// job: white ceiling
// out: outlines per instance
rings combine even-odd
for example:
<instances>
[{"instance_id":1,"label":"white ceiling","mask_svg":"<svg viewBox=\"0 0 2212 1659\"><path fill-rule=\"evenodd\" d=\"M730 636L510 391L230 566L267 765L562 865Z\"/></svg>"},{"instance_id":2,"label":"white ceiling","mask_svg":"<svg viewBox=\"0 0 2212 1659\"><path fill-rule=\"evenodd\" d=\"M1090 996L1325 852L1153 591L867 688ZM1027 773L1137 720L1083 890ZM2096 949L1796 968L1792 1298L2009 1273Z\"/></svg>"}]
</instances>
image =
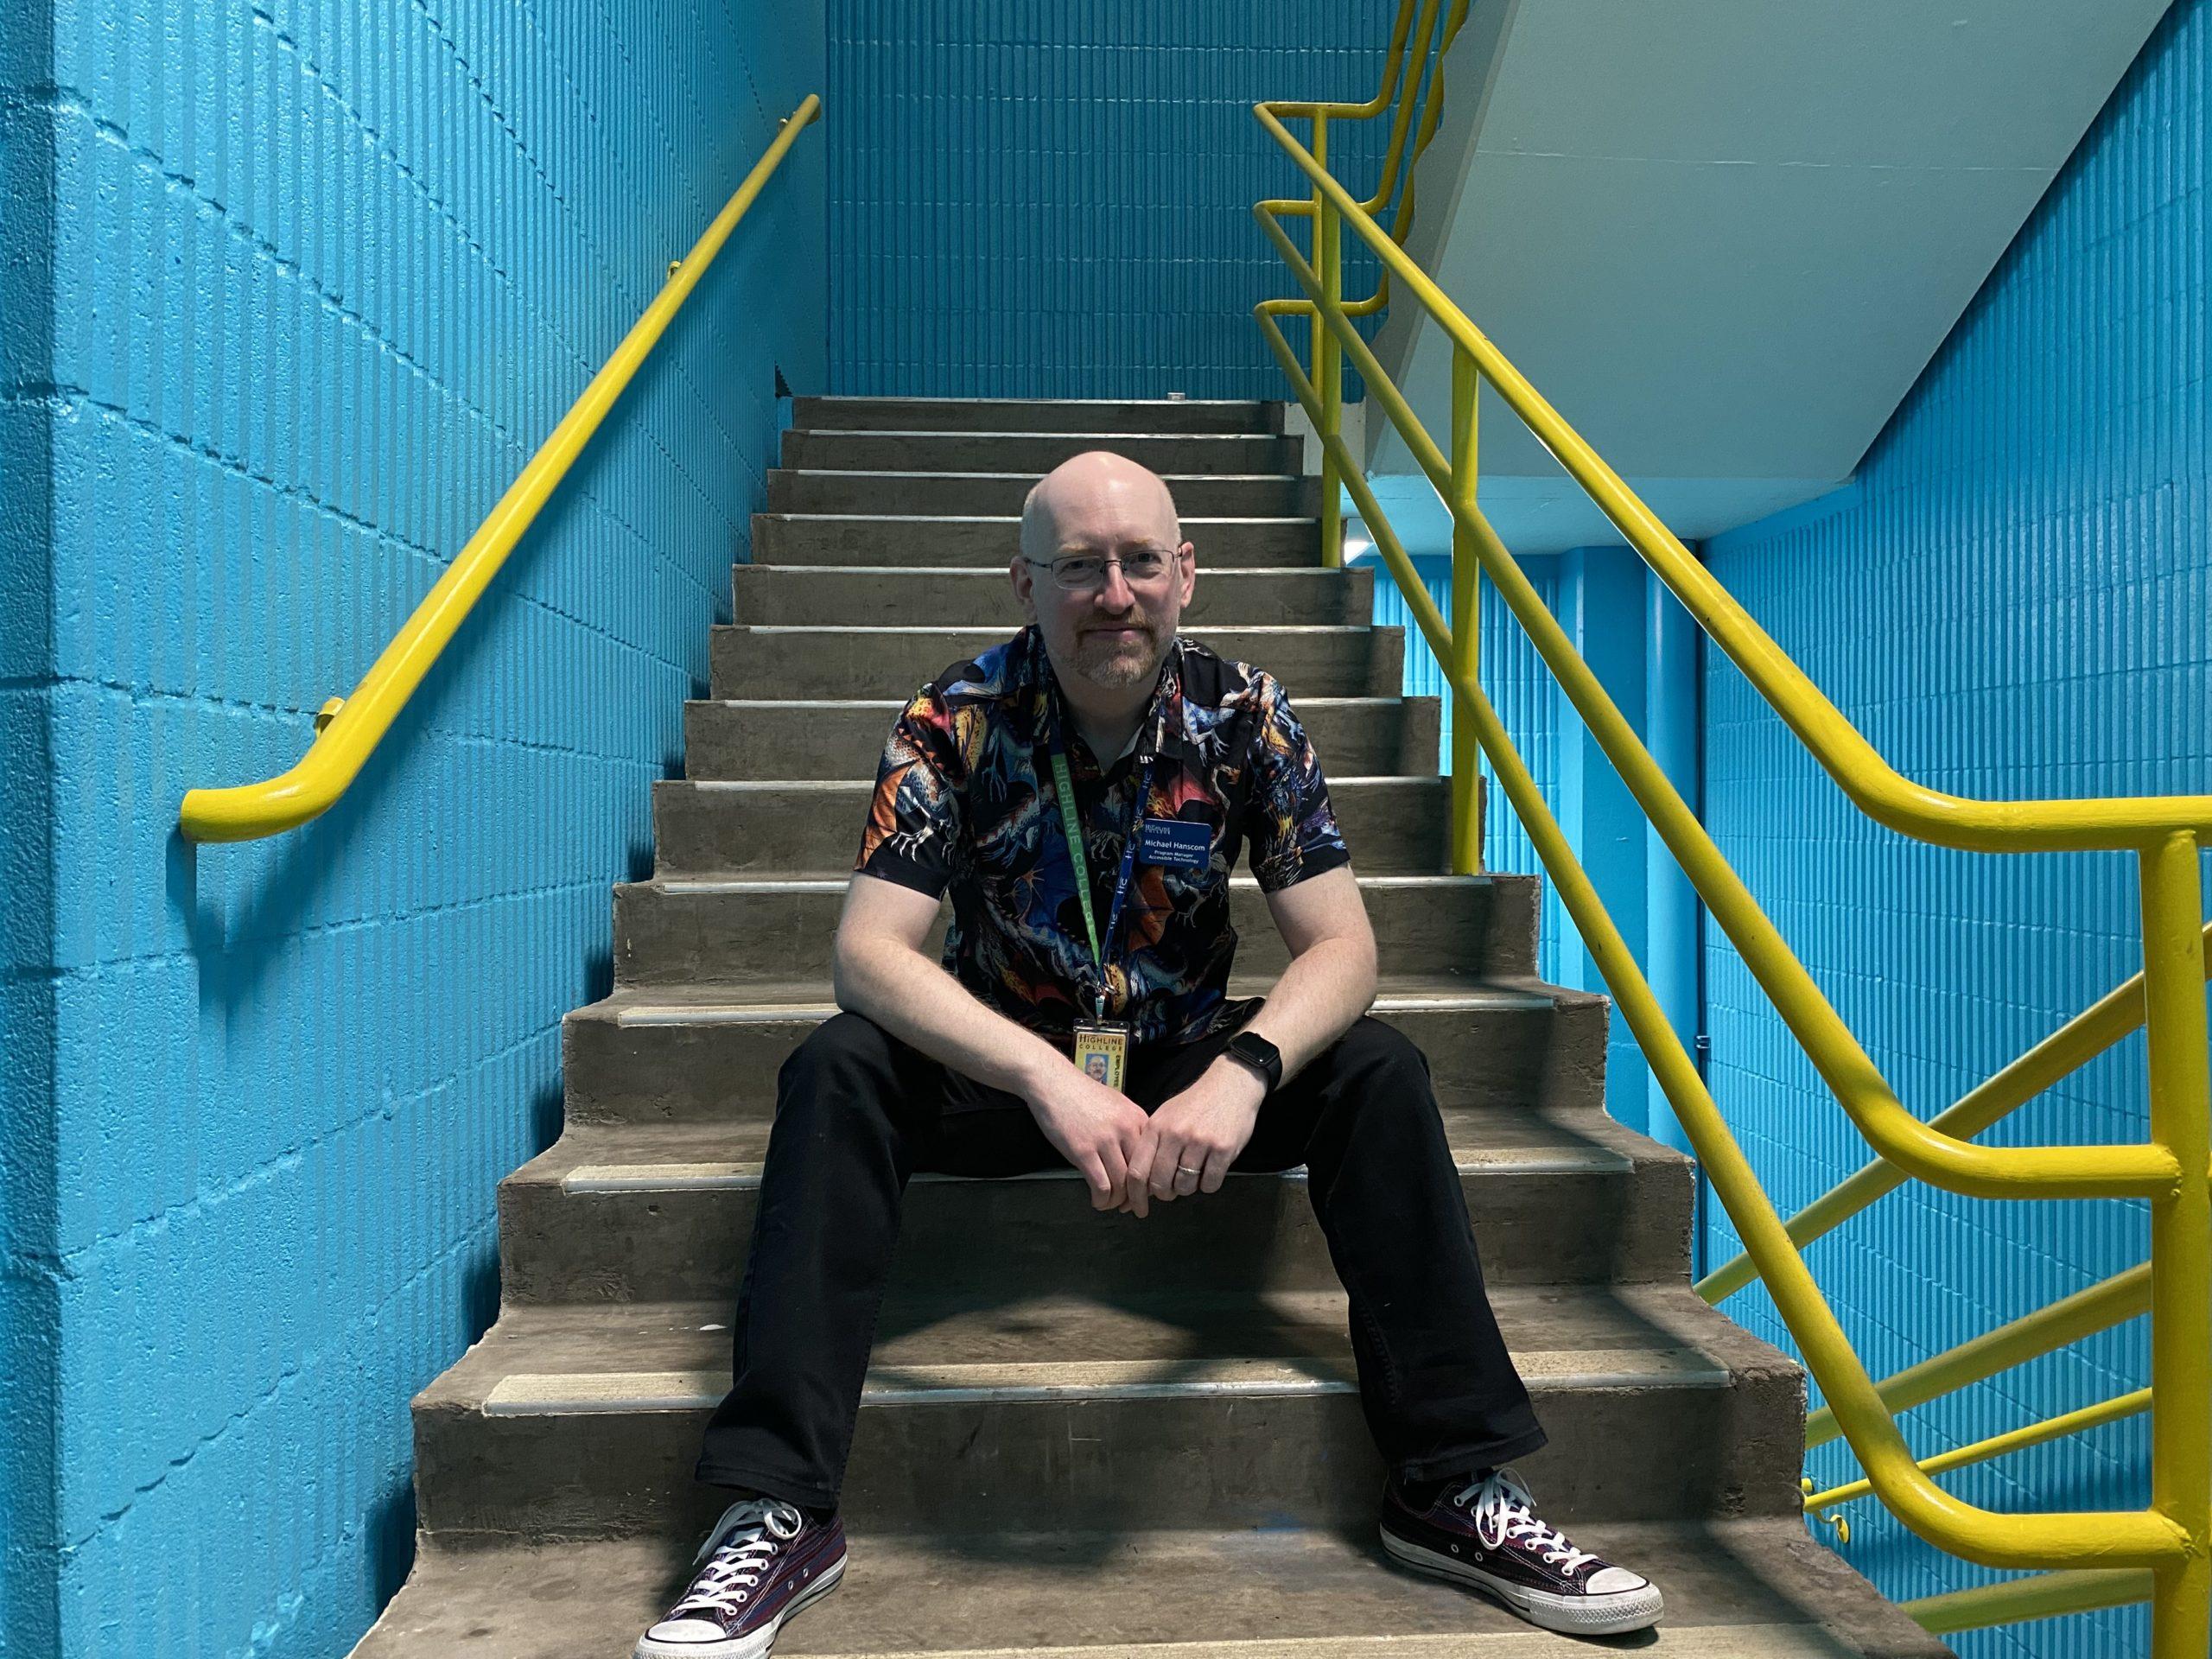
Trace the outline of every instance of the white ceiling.
<instances>
[{"instance_id":1,"label":"white ceiling","mask_svg":"<svg viewBox=\"0 0 2212 1659\"><path fill-rule=\"evenodd\" d=\"M1548 398L1688 539L1706 537L1821 493L1846 480L2019 229L2165 10L2169 0L1480 0L1448 63L1445 122L1421 169L1412 252ZM1513 417L1486 393L1480 437L1485 507L1511 547L1533 553L1618 538ZM1449 423L1449 344L1403 299L1376 344L1424 423L1441 439ZM1372 408L1369 462L1381 474L1415 471L1406 448Z\"/></svg>"}]
</instances>

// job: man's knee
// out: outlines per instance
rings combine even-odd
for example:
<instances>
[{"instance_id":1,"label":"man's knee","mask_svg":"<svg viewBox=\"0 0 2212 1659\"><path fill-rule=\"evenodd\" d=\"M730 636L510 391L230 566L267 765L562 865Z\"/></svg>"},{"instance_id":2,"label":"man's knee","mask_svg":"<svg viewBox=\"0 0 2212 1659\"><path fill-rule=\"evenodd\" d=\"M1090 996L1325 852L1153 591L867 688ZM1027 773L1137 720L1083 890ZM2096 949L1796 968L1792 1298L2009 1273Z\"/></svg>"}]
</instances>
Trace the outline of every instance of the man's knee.
<instances>
[{"instance_id":1,"label":"man's knee","mask_svg":"<svg viewBox=\"0 0 2212 1659\"><path fill-rule=\"evenodd\" d=\"M1339 1040L1338 1063L1349 1074L1362 1078L1379 1097L1399 1096L1426 1103L1432 1081L1429 1065L1421 1049L1399 1028L1369 1015L1362 1015Z\"/></svg>"}]
</instances>

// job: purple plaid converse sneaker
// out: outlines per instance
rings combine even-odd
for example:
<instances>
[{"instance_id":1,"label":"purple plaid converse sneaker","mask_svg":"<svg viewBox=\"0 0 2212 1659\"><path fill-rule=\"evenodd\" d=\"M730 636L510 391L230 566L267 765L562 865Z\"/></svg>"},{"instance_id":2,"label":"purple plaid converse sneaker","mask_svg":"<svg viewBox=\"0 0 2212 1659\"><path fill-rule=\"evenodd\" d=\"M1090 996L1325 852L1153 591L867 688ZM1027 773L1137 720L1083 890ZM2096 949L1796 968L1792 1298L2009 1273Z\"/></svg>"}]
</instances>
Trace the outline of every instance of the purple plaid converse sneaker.
<instances>
[{"instance_id":1,"label":"purple plaid converse sneaker","mask_svg":"<svg viewBox=\"0 0 2212 1659\"><path fill-rule=\"evenodd\" d=\"M1510 1469L1498 1469L1487 1476L1447 1484L1423 1508L1394 1478L1386 1484L1381 1535L1386 1551L1408 1567L1474 1587L1534 1624L1552 1630L1577 1635L1610 1635L1640 1630L1658 1621L1663 1610L1660 1591L1646 1579L1579 1548L1535 1515L1529 1491Z\"/></svg>"},{"instance_id":2,"label":"purple plaid converse sneaker","mask_svg":"<svg viewBox=\"0 0 2212 1659\"><path fill-rule=\"evenodd\" d=\"M756 1659L768 1653L779 1628L792 1614L835 1587L846 1565L847 1549L840 1520L813 1523L792 1505L764 1498L743 1498L727 1509L696 1559L704 1562L664 1619L648 1629L634 1649L634 1659Z\"/></svg>"}]
</instances>

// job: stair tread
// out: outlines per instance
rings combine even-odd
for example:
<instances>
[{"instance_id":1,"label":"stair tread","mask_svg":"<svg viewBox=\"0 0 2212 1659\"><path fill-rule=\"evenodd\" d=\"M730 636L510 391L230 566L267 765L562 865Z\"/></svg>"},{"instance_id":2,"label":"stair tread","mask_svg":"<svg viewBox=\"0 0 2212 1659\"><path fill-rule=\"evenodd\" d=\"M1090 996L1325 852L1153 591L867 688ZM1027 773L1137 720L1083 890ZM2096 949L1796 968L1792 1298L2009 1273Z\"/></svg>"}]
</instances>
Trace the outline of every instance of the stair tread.
<instances>
[{"instance_id":1,"label":"stair tread","mask_svg":"<svg viewBox=\"0 0 2212 1659\"><path fill-rule=\"evenodd\" d=\"M759 778L732 779L697 779L683 778L655 780L657 789L683 788L709 791L721 791L793 789L811 791L831 788L873 792L876 781L874 778L850 778L820 779ZM1433 791L1442 787L1449 781L1438 774L1385 773L1332 773L1326 779L1331 789L1356 785L1363 788L1391 787Z\"/></svg>"},{"instance_id":2,"label":"stair tread","mask_svg":"<svg viewBox=\"0 0 2212 1659\"><path fill-rule=\"evenodd\" d=\"M936 579L950 576L1006 580L1007 564L918 566L908 563L880 563L779 564L768 561L741 561L736 569L801 573L810 576L857 575ZM1215 570L1200 566L1203 575L1222 578L1273 577L1340 582L1348 573L1346 569L1331 569L1319 565L1237 566Z\"/></svg>"},{"instance_id":3,"label":"stair tread","mask_svg":"<svg viewBox=\"0 0 2212 1659\"><path fill-rule=\"evenodd\" d=\"M1595 1650L1591 1642L1536 1630L1477 1595L1393 1565L1371 1533L1268 1529L1224 1534L1193 1531L944 1535L855 1535L847 1573L837 1590L791 1618L776 1640L778 1656L935 1656L954 1659L1574 1659ZM1929 1659L1945 1652L1789 1519L1695 1523L1593 1522L1576 1527L1577 1542L1651 1573L1667 1598L1667 1616L1638 1652L1706 1659L1840 1659L1872 1655ZM658 1538L423 1550L408 1584L355 1652L365 1659L618 1659L663 1611L687 1571L692 1539Z\"/></svg>"},{"instance_id":4,"label":"stair tread","mask_svg":"<svg viewBox=\"0 0 2212 1659\"><path fill-rule=\"evenodd\" d=\"M1346 1300L1341 1290L1217 1293L1168 1290L1108 1301L1054 1291L986 1302L891 1297L882 1308L863 1395L864 1405L1179 1394L1349 1392L1356 1386ZM486 1336L417 1398L423 1408L517 1416L709 1408L728 1389L730 1307L724 1302L518 1304L506 1308ZM1490 1298L1508 1344L1531 1389L1729 1388L1745 1370L1791 1370L1789 1363L1703 1303L1685 1286L1492 1286Z\"/></svg>"},{"instance_id":5,"label":"stair tread","mask_svg":"<svg viewBox=\"0 0 2212 1659\"><path fill-rule=\"evenodd\" d=\"M756 517L802 523L882 523L889 517L903 528L927 523L994 524L1019 528L1019 514L938 514L886 515L868 513L779 511L761 512ZM1255 514L1235 515L1218 514L1200 516L1182 515L1178 520L1187 534L1197 528L1232 524L1287 524L1318 527L1319 519L1310 515Z\"/></svg>"},{"instance_id":6,"label":"stair tread","mask_svg":"<svg viewBox=\"0 0 2212 1659\"><path fill-rule=\"evenodd\" d=\"M1116 442L1135 438L1154 438L1189 443L1219 442L1287 442L1281 435L1268 432L1185 432L1132 429L1092 432L1068 431L1042 432L1021 429L914 428L904 429L810 425L787 429L805 435L863 437L874 439L914 438L967 441L995 438L1071 440L1090 438Z\"/></svg>"},{"instance_id":7,"label":"stair tread","mask_svg":"<svg viewBox=\"0 0 2212 1659\"><path fill-rule=\"evenodd\" d=\"M714 1019L741 1020L827 1017L837 1008L828 982L800 981L785 983L742 984L707 982L620 987L601 1000L574 1010L569 1018L611 1020L622 1024L690 1023ZM1484 981L1432 974L1382 976L1371 1012L1389 1013L1425 1009L1476 1012L1503 1009L1536 1011L1594 1000L1593 994L1531 982ZM1265 995L1274 982L1268 976L1233 976L1228 992L1233 999Z\"/></svg>"},{"instance_id":8,"label":"stair tread","mask_svg":"<svg viewBox=\"0 0 2212 1659\"><path fill-rule=\"evenodd\" d=\"M844 890L850 871L798 870L749 870L741 873L692 873L614 884L618 893L626 888L656 889L665 893L735 892L743 890L787 891L796 888ZM1537 881L1537 877L1510 873L1481 872L1467 874L1386 872L1357 874L1357 880L1362 888L1393 887L1445 890L1490 887ZM1247 873L1232 873L1228 879L1232 891L1259 892L1257 878Z\"/></svg>"},{"instance_id":9,"label":"stair tread","mask_svg":"<svg viewBox=\"0 0 2212 1659\"><path fill-rule=\"evenodd\" d=\"M716 624L717 632L765 633L850 634L991 635L995 642L1011 639L1012 632L1006 626L987 622L957 624L850 625L840 623L804 624L739 623ZM1210 621L1185 632L1203 642L1209 637L1229 635L1370 634L1376 626L1368 622L1303 624L1250 624L1230 621Z\"/></svg>"},{"instance_id":10,"label":"stair tread","mask_svg":"<svg viewBox=\"0 0 2212 1659\"><path fill-rule=\"evenodd\" d=\"M893 696L846 698L715 698L690 700L690 706L752 709L833 707L880 709L890 712L902 707L906 699ZM1408 701L1423 701L1396 696L1323 695L1297 698L1297 705L1302 712L1317 707L1351 708L1394 706Z\"/></svg>"},{"instance_id":11,"label":"stair tread","mask_svg":"<svg viewBox=\"0 0 2212 1659\"><path fill-rule=\"evenodd\" d=\"M512 1183L558 1185L569 1191L753 1184L765 1154L773 1120L766 1116L709 1122L574 1123L553 1144L506 1178ZM1595 1109L1554 1111L1448 1106L1439 1108L1459 1167L1502 1173L1570 1170L1624 1171L1653 1146ZM1071 1166L1020 1179L1081 1180ZM924 1174L916 1180L962 1179Z\"/></svg>"},{"instance_id":12,"label":"stair tread","mask_svg":"<svg viewBox=\"0 0 2212 1659\"><path fill-rule=\"evenodd\" d=\"M1038 475L1033 471L1003 471L974 468L950 469L921 468L845 468L810 466L802 467L778 467L771 471L789 475L830 479L861 478L938 479L1015 479L1034 483ZM1261 480L1273 482L1303 483L1302 474L1276 472L1243 473L1171 473L1156 474L1170 486ZM994 518L1000 515L961 515ZM856 515L865 517L900 515ZM1287 517L1294 515L1255 515Z\"/></svg>"}]
</instances>

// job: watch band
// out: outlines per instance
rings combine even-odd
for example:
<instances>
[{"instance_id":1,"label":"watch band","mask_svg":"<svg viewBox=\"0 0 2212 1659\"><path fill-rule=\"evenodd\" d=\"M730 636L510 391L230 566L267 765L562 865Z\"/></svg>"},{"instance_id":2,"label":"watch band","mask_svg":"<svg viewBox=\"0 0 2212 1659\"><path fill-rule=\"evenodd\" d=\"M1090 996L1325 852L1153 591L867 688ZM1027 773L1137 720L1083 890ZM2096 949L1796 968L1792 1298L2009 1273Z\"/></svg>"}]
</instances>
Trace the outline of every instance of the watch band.
<instances>
[{"instance_id":1,"label":"watch band","mask_svg":"<svg viewBox=\"0 0 2212 1659\"><path fill-rule=\"evenodd\" d=\"M1282 1073L1281 1058L1275 1046L1256 1033L1243 1030L1232 1039L1223 1052L1260 1074L1270 1092L1281 1085Z\"/></svg>"}]
</instances>

